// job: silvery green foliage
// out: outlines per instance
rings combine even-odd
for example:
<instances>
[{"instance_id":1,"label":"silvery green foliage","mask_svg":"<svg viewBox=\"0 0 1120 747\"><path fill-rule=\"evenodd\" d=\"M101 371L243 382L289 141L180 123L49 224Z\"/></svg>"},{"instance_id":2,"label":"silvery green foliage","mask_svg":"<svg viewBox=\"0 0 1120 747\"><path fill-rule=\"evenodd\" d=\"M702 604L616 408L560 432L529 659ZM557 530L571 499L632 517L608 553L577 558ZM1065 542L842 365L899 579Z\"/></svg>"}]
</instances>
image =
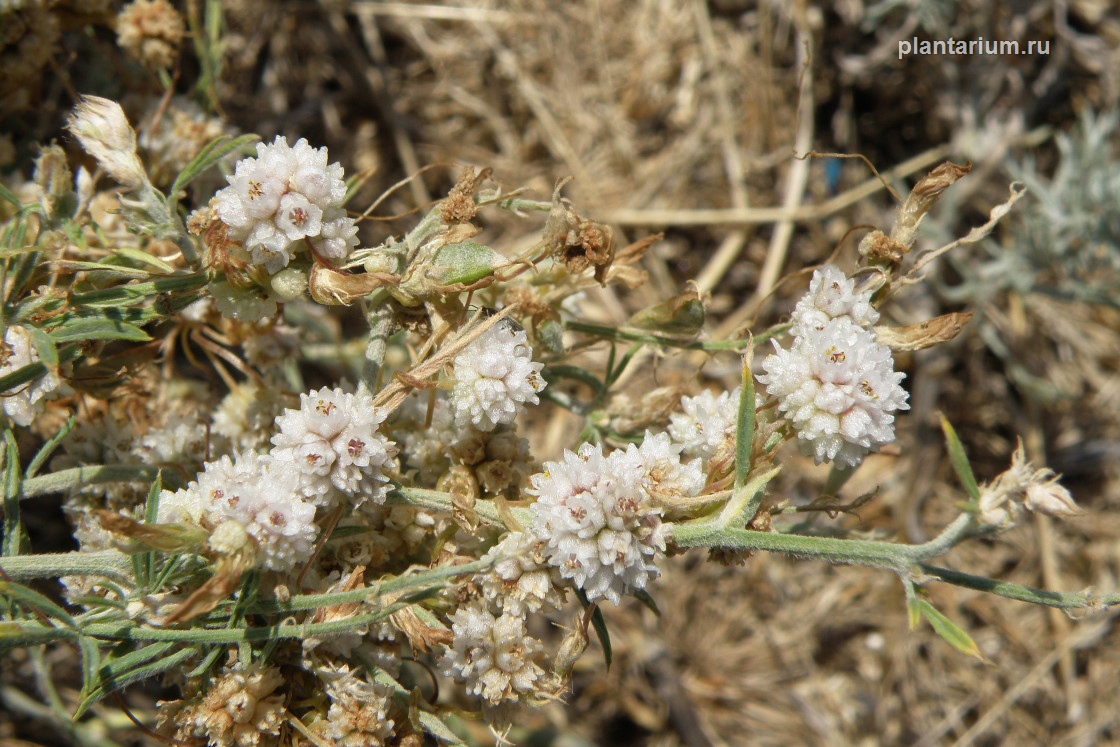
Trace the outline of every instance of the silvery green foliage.
<instances>
[{"instance_id":1,"label":"silvery green foliage","mask_svg":"<svg viewBox=\"0 0 1120 747\"><path fill-rule=\"evenodd\" d=\"M215 205L218 216L229 228L229 238L243 242L254 264L263 265L269 273L276 273L289 263L303 238L310 241L320 255L332 261L342 261L358 243L356 223L341 210L346 193L342 166L337 163L327 165L327 148L314 149L302 138L290 147L283 136L277 136L272 144L258 143L257 157L243 159L236 164L234 175L227 177L231 185L216 193Z\"/></svg>"},{"instance_id":2,"label":"silvery green foliage","mask_svg":"<svg viewBox=\"0 0 1120 747\"><path fill-rule=\"evenodd\" d=\"M819 463L835 460L853 467L859 464L867 453L894 440L894 411L908 408L906 392L900 386L905 374L894 372L890 349L876 342L874 334L865 327L878 319L878 313L870 306L871 290L857 291L854 282L834 267L827 266L815 272L808 292L795 307L792 346L787 350L774 341L775 353L764 359L758 380L766 386L767 393L779 400L779 409L793 425L801 451Z\"/></svg>"},{"instance_id":3,"label":"silvery green foliage","mask_svg":"<svg viewBox=\"0 0 1120 747\"><path fill-rule=\"evenodd\" d=\"M1117 157L1117 128L1120 112L1113 111L1101 115L1085 112L1076 130L1056 136L1059 160L1051 177L1039 173L1035 159L1030 156L1009 165L1012 176L1025 184L1033 201L1032 209L1021 213L1015 224L1014 239L1004 250L1002 275L1009 278L1031 278L1035 287L1050 286L1076 298L1093 301L1115 298L1120 270L1120 162Z\"/></svg>"}]
</instances>

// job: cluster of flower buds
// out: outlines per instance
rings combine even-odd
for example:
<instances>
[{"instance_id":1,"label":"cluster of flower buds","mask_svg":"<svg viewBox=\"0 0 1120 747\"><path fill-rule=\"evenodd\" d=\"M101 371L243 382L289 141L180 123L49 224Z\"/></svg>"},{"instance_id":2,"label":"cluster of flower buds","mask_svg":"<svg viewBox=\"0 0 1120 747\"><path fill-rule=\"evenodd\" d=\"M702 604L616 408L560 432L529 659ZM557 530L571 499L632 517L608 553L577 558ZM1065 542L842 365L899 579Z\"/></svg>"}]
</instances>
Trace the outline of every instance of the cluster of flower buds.
<instances>
[{"instance_id":1,"label":"cluster of flower buds","mask_svg":"<svg viewBox=\"0 0 1120 747\"><path fill-rule=\"evenodd\" d=\"M815 272L807 295L800 300L793 313L793 345L786 350L774 342L775 353L766 357L761 364L765 373L757 376L770 395L778 399L780 410L793 425L801 451L819 463L834 460L854 468L866 454L894 440L894 411L908 409L907 394L900 384L905 375L894 371L890 349L878 343L870 326L878 320L878 312L870 305L873 289L857 290L855 281L830 264Z\"/></svg>"}]
</instances>

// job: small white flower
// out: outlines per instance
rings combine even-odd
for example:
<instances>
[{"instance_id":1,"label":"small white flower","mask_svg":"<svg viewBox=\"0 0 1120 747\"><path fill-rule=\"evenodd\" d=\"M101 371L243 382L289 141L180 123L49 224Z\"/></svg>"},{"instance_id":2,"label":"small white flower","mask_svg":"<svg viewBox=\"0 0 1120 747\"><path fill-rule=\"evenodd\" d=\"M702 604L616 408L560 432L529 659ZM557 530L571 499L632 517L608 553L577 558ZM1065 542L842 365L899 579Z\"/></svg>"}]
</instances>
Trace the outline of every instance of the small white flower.
<instances>
[{"instance_id":1,"label":"small white flower","mask_svg":"<svg viewBox=\"0 0 1120 747\"><path fill-rule=\"evenodd\" d=\"M563 592L557 583L559 576L557 569L547 564L543 554L542 542L529 532L510 532L481 559L494 563L489 572L480 577L484 597L506 612L521 617L530 612L537 612L544 608L559 609L564 599Z\"/></svg>"},{"instance_id":2,"label":"small white flower","mask_svg":"<svg viewBox=\"0 0 1120 747\"><path fill-rule=\"evenodd\" d=\"M693 397L681 397L681 413L671 413L668 431L674 442L680 444L685 455L711 459L725 444L733 442L736 430L740 391L738 386L734 390L716 395L707 390Z\"/></svg>"},{"instance_id":3,"label":"small white flower","mask_svg":"<svg viewBox=\"0 0 1120 747\"><path fill-rule=\"evenodd\" d=\"M3 393L3 410L16 425L29 426L38 414L43 411L45 398L59 388L62 383L58 375L48 370L45 374L30 382ZM5 331L3 340L0 344L0 376L6 375L40 360L39 354L32 342L30 333L23 326L10 326Z\"/></svg>"},{"instance_id":4,"label":"small white flower","mask_svg":"<svg viewBox=\"0 0 1120 747\"><path fill-rule=\"evenodd\" d=\"M646 488L651 485L650 467L659 463L657 450L673 451L667 439L650 450L650 465L638 446L603 457L601 446L583 444L577 453L565 451L562 462L545 462L545 471L530 478L532 488L526 491L538 498L530 508L533 534L547 544L543 551L549 563L558 568L561 575L583 590L589 600L607 599L618 605L623 594L646 587L647 583L660 574L655 562L663 556L671 525L661 522L662 508L653 501ZM698 470L693 475L691 466L681 484L691 488L697 484Z\"/></svg>"},{"instance_id":5,"label":"small white flower","mask_svg":"<svg viewBox=\"0 0 1120 747\"><path fill-rule=\"evenodd\" d=\"M358 228L354 219L349 217L341 210L333 210L324 213L321 229L318 236L312 239L313 244L320 255L336 263L346 258L359 242L357 238Z\"/></svg>"},{"instance_id":6,"label":"small white flower","mask_svg":"<svg viewBox=\"0 0 1120 747\"><path fill-rule=\"evenodd\" d=\"M533 659L542 649L542 643L526 634L524 618L510 614L502 614L496 617L488 609L484 601L477 600L468 606L461 607L450 617L454 638L453 643L440 660L440 667L444 674L466 682L467 693L477 695L494 705L504 700L516 700L520 694L530 694L536 691L546 674Z\"/></svg>"},{"instance_id":7,"label":"small white flower","mask_svg":"<svg viewBox=\"0 0 1120 747\"><path fill-rule=\"evenodd\" d=\"M273 275L287 265L302 239L310 240L326 258L343 260L357 243L355 222L346 216L341 207L346 194L342 167L337 163L328 165L326 148L313 149L303 138L290 147L284 137L278 135L272 144L257 144L257 157L243 159L236 164L234 174L228 178L229 186L215 194L214 207L219 217L229 228L229 238L242 242L255 264L264 266Z\"/></svg>"},{"instance_id":8,"label":"small white flower","mask_svg":"<svg viewBox=\"0 0 1120 747\"><path fill-rule=\"evenodd\" d=\"M544 364L532 361L532 351L525 332L507 323L500 323L489 328L454 358L455 382L450 396L456 424L460 426L470 424L483 431L490 431L500 424L511 424L526 403L539 404L537 393L543 390L546 384L539 374Z\"/></svg>"},{"instance_id":9,"label":"small white flower","mask_svg":"<svg viewBox=\"0 0 1120 747\"><path fill-rule=\"evenodd\" d=\"M376 430L388 413L374 406L372 397L365 389L356 394L345 393L339 388L324 388L301 395L301 409L289 409L276 419L278 433L272 437L272 458L278 463L286 465L297 475L302 493L320 505L329 505L337 499L339 491L356 499L355 505L368 498L377 504L384 503L387 478L383 471L395 453L395 445Z\"/></svg>"},{"instance_id":10,"label":"small white flower","mask_svg":"<svg viewBox=\"0 0 1120 747\"><path fill-rule=\"evenodd\" d=\"M795 336L811 330L821 330L832 319L847 317L860 327L869 327L879 320L879 312L871 305L872 289L856 293L854 279L848 277L834 265L825 265L814 272L808 292L797 304L792 315Z\"/></svg>"},{"instance_id":11,"label":"small white flower","mask_svg":"<svg viewBox=\"0 0 1120 747\"><path fill-rule=\"evenodd\" d=\"M193 523L215 530L227 522L236 522L255 542L259 550L258 562L267 569L281 571L290 570L310 557L318 531L314 522L315 506L303 498L298 489L298 479L294 473L281 467L268 457L249 452L234 459L227 456L205 465L197 480L180 491L162 493L157 519L159 523ZM219 545L228 545L235 532L223 528L219 534Z\"/></svg>"},{"instance_id":12,"label":"small white flower","mask_svg":"<svg viewBox=\"0 0 1120 747\"><path fill-rule=\"evenodd\" d=\"M775 353L762 361L764 373L757 377L771 395L779 399L779 408L793 424L802 452L813 457L817 463L836 459L850 466L859 465L866 453L894 440L894 411L908 409L907 393L899 386L905 374L894 372L890 350L876 342L872 333L845 316L828 321L822 328L802 330L788 351L774 342Z\"/></svg>"}]
</instances>

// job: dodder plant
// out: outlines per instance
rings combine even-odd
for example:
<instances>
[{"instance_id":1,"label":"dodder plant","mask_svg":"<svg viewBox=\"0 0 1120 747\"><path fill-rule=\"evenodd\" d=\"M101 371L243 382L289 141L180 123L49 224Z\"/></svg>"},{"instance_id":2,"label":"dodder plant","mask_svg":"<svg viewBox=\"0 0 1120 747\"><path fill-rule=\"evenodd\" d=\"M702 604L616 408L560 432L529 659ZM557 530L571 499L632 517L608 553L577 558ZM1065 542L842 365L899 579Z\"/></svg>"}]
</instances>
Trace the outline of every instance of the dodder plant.
<instances>
[{"instance_id":1,"label":"dodder plant","mask_svg":"<svg viewBox=\"0 0 1120 747\"><path fill-rule=\"evenodd\" d=\"M955 313L906 328L877 327L880 306L920 276L936 254L985 236L1018 198L1018 191L972 234L933 253L910 257L918 224L941 193L968 170L946 163L914 187L890 235L875 230L860 243L861 265L850 274L830 265L818 269L789 323L737 340L704 340L702 300L689 290L612 329L579 320L578 295L590 286L641 282L636 263L652 241L615 248L609 228L580 216L558 190L547 203L483 187L483 175L469 174L404 237L361 248L342 167L305 141L261 143L235 166L225 185L182 220L184 188L254 138L220 138L203 148L163 193L152 183L137 154L135 135L115 102L87 97L77 108L69 129L123 190L118 213L96 218L90 206L110 198L83 169L75 181L59 148L43 149L33 202L3 191L10 215L2 237L4 339L0 359L4 414L3 647L36 650L48 643L75 646L84 678L75 713L52 691L50 715L81 742L91 738L78 718L99 699L142 679L161 677L179 688L181 698L159 703L158 730L178 743L342 745L462 743L452 726L464 709L479 710L500 730L518 707L560 698L593 629L610 657L606 606L633 594L654 606L651 585L666 554L704 546L725 563L762 549L886 569L899 575L915 622L923 616L954 646L978 655L968 635L919 596L919 585L938 580L1066 609L1115 605L1117 595L1061 594L994 582L931 564L960 541L1007 529L1027 510L1067 516L1078 509L1050 471L1030 466L1019 449L1006 473L978 485L951 425L943 423L950 455L965 490L961 513L932 540L920 545L795 534L781 524L787 507L768 492L792 440L818 463L832 462L831 497L867 454L894 440L895 416L909 406L891 351L921 349L952 339L969 317ZM743 376L735 391L682 398L677 412L643 432L603 413L616 381L642 345L741 355ZM82 549L64 554L32 554L20 516L23 502L60 491ZM546 214L541 241L511 259L476 241L482 210ZM585 418L581 442L542 463L532 457L524 432L549 408L565 408ZM303 384L304 363L352 361L357 382L312 388ZM361 307L367 327L355 340L332 334L329 311L340 306ZM600 339L613 351L602 373L575 366L573 354ZM461 693L434 697L429 677L460 683ZM62 603L31 582L52 577L62 581ZM550 640L538 619L551 619L567 632ZM772 349L751 368L754 346Z\"/></svg>"}]
</instances>

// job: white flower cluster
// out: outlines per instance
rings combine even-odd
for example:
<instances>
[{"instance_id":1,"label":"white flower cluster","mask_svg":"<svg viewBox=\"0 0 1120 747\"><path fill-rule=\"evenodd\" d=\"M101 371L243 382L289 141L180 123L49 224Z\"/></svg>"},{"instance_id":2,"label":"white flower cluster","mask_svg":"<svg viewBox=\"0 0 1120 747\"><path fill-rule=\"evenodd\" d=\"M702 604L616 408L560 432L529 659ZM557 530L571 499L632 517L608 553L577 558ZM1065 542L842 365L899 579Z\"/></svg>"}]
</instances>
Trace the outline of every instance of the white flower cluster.
<instances>
[{"instance_id":1,"label":"white flower cluster","mask_svg":"<svg viewBox=\"0 0 1120 747\"><path fill-rule=\"evenodd\" d=\"M682 445L683 455L711 459L726 443L733 443L736 430L740 387L733 390L716 395L707 389L694 397L684 396L681 400L682 413L671 413L668 431L674 442Z\"/></svg>"},{"instance_id":2,"label":"white flower cluster","mask_svg":"<svg viewBox=\"0 0 1120 747\"><path fill-rule=\"evenodd\" d=\"M793 315L793 346L787 350L774 343L776 353L766 357L761 365L765 373L757 377L770 395L779 399L779 408L792 423L802 452L820 462L836 460L854 468L867 453L894 440L894 411L908 409L907 394L900 384L905 375L894 371L890 349L877 343L873 332L866 328L878 319L878 314L870 305L871 291L856 293L854 282L833 266L826 266L814 274L808 294L798 303Z\"/></svg>"},{"instance_id":3,"label":"white flower cluster","mask_svg":"<svg viewBox=\"0 0 1120 747\"><path fill-rule=\"evenodd\" d=\"M231 185L216 193L214 205L219 218L228 226L230 239L242 241L254 264L263 265L269 273L276 273L288 264L302 239L309 241L320 255L334 263L343 260L358 243L356 223L341 207L346 194L343 169L339 163L327 165L327 148L313 149L304 138L289 147L284 137L278 135L272 144L258 143L256 157L244 158L236 164L234 175L227 178Z\"/></svg>"},{"instance_id":4,"label":"white flower cluster","mask_svg":"<svg viewBox=\"0 0 1120 747\"><path fill-rule=\"evenodd\" d=\"M289 409L276 419L278 433L272 437L272 458L290 468L297 475L301 493L318 505L333 506L343 494L352 498L356 506L368 499L377 504L384 503L387 478L383 471L395 455L395 445L376 430L389 413L374 406L372 396L364 389L355 394L345 392L340 388L321 388L301 395L300 410Z\"/></svg>"},{"instance_id":5,"label":"white flower cluster","mask_svg":"<svg viewBox=\"0 0 1120 747\"><path fill-rule=\"evenodd\" d=\"M330 507L346 496L356 508L367 501L380 505L386 498L384 468L394 461L395 445L376 430L388 413L374 407L372 396L364 390L356 394L325 388L301 394L301 409L288 409L274 420L278 429L271 452L263 455L252 451L207 463L195 482L176 492L164 491L160 496L158 523L191 523L211 530L210 547L223 554L238 552L250 538L256 547L258 563L271 570L289 570L309 558L318 532L315 518L317 507Z\"/></svg>"},{"instance_id":6,"label":"white flower cluster","mask_svg":"<svg viewBox=\"0 0 1120 747\"><path fill-rule=\"evenodd\" d=\"M510 613L494 615L484 600L477 600L469 605L461 607L451 616L453 642L439 661L442 673L467 683L466 692L479 696L491 704L497 704L504 700L516 700L520 694L531 694L539 689L538 682L547 676L533 658L541 652L542 643L526 634L524 618Z\"/></svg>"},{"instance_id":7,"label":"white flower cluster","mask_svg":"<svg viewBox=\"0 0 1120 747\"><path fill-rule=\"evenodd\" d=\"M61 381L58 375L49 371L32 382L2 393L3 410L14 423L21 426L29 426L43 409L43 399L60 387ZM23 326L9 326L5 331L3 341L0 345L0 376L6 375L26 366L39 361L39 355L32 342L30 333Z\"/></svg>"},{"instance_id":8,"label":"white flower cluster","mask_svg":"<svg viewBox=\"0 0 1120 747\"><path fill-rule=\"evenodd\" d=\"M450 399L456 423L460 427L470 424L482 431L490 431L500 424L510 424L526 403L539 404L537 393L543 390L546 384L539 374L544 364L532 361L532 348L528 345L526 332L504 321L491 327L454 358L455 380Z\"/></svg>"},{"instance_id":9,"label":"white flower cluster","mask_svg":"<svg viewBox=\"0 0 1120 747\"><path fill-rule=\"evenodd\" d=\"M243 549L246 535L256 545L258 564L268 569L280 571L289 570L310 557L318 531L314 522L316 506L299 495L296 474L273 461L269 456L249 452L233 459L227 456L205 465L202 473L185 488L175 492L163 491L159 500L158 523L190 523L212 530L211 547L225 555Z\"/></svg>"},{"instance_id":10,"label":"white flower cluster","mask_svg":"<svg viewBox=\"0 0 1120 747\"><path fill-rule=\"evenodd\" d=\"M329 743L338 747L376 747L388 743L394 735L394 720L389 717L390 699L385 687L364 681L350 672L346 676L328 684L325 689L331 703L322 731Z\"/></svg>"},{"instance_id":11,"label":"white flower cluster","mask_svg":"<svg viewBox=\"0 0 1120 747\"><path fill-rule=\"evenodd\" d=\"M510 532L481 559L494 563L491 570L481 578L481 585L484 596L505 612L522 617L531 612L538 612L543 608L558 609L563 601L563 593L559 584L559 574L556 568L548 564L543 554L543 543L530 532Z\"/></svg>"},{"instance_id":12,"label":"white flower cluster","mask_svg":"<svg viewBox=\"0 0 1120 747\"><path fill-rule=\"evenodd\" d=\"M607 599L618 605L622 595L644 587L659 574L655 561L663 556L671 525L661 522L664 501L672 497L698 495L705 481L698 460L685 465L680 462L680 446L671 443L667 434L648 435L641 447L632 445L604 457L602 447L584 443L576 454L566 450L561 462L545 462L545 472L531 476L532 489L526 491L538 497L530 508L533 534L545 543L543 553L550 564L558 568L561 576L574 582L590 600Z\"/></svg>"}]
</instances>

